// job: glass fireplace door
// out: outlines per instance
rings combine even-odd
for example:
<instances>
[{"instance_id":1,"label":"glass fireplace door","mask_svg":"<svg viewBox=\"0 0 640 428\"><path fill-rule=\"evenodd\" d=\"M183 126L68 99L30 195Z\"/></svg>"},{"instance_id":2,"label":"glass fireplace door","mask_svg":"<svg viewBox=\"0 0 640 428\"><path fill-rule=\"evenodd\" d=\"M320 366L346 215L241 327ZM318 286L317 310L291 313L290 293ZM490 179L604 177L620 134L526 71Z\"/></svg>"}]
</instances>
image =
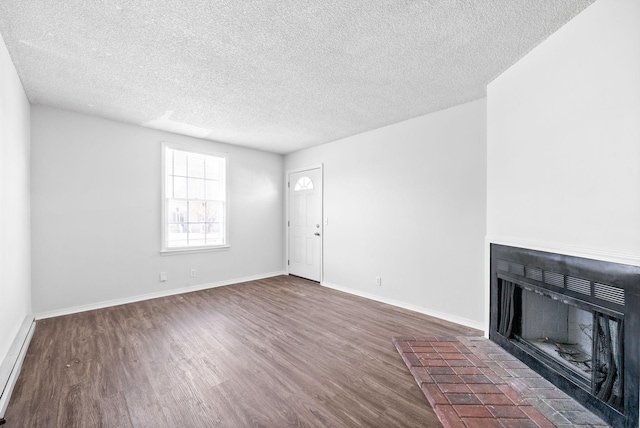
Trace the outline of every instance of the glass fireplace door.
<instances>
[{"instance_id":1,"label":"glass fireplace door","mask_svg":"<svg viewBox=\"0 0 640 428\"><path fill-rule=\"evenodd\" d=\"M555 366L600 400L621 411L624 403L623 370L623 315L602 312L602 308L544 290L540 290L529 286L521 286L510 281L500 280L500 308L498 332L509 339L517 341L528 349L529 353L541 361Z\"/></svg>"}]
</instances>

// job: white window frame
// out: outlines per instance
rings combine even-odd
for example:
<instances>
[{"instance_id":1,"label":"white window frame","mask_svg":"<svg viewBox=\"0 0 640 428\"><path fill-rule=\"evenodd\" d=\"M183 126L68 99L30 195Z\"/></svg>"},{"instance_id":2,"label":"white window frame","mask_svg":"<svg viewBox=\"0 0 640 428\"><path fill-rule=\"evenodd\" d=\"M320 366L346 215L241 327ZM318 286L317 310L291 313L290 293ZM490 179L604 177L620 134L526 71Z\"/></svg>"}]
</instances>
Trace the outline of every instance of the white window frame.
<instances>
[{"instance_id":1,"label":"white window frame","mask_svg":"<svg viewBox=\"0 0 640 428\"><path fill-rule=\"evenodd\" d=\"M194 252L200 252L222 250L230 248L229 233L229 186L228 181L229 159L229 154L193 145L176 144L167 142L162 142L161 147L161 234L161 246L160 253L167 255ZM195 246L171 247L168 246L168 198L166 197L167 161L166 157L168 149L201 155L218 157L224 159L224 193L225 197L224 202L224 243Z\"/></svg>"}]
</instances>

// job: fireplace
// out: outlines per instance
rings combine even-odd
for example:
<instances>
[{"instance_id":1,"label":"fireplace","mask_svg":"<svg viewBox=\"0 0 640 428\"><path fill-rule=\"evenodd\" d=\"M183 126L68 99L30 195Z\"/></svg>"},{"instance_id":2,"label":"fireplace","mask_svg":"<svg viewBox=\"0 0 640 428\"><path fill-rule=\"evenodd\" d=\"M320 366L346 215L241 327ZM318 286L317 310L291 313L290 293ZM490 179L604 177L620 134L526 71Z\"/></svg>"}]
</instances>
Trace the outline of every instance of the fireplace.
<instances>
[{"instance_id":1,"label":"fireplace","mask_svg":"<svg viewBox=\"0 0 640 428\"><path fill-rule=\"evenodd\" d=\"M640 267L491 244L491 315L490 338L596 414L615 427L638 427L639 411L638 375L640 322Z\"/></svg>"}]
</instances>

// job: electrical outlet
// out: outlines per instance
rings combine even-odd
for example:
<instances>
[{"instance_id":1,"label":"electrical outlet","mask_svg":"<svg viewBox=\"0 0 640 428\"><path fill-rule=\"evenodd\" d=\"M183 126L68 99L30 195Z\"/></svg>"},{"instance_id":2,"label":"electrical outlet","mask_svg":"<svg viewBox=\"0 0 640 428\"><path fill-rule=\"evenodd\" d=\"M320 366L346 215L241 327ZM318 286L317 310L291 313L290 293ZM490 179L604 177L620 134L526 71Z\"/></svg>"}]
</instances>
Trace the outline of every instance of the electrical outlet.
<instances>
[{"instance_id":1,"label":"electrical outlet","mask_svg":"<svg viewBox=\"0 0 640 428\"><path fill-rule=\"evenodd\" d=\"M190 272L190 277L196 277L196 269L194 268L195 269L191 269Z\"/></svg>"},{"instance_id":2,"label":"electrical outlet","mask_svg":"<svg viewBox=\"0 0 640 428\"><path fill-rule=\"evenodd\" d=\"M159 280L162 282L168 281L167 280L167 272L160 272L159 276Z\"/></svg>"},{"instance_id":3,"label":"electrical outlet","mask_svg":"<svg viewBox=\"0 0 640 428\"><path fill-rule=\"evenodd\" d=\"M375 281L376 286L381 286L381 277L377 277L376 276Z\"/></svg>"}]
</instances>

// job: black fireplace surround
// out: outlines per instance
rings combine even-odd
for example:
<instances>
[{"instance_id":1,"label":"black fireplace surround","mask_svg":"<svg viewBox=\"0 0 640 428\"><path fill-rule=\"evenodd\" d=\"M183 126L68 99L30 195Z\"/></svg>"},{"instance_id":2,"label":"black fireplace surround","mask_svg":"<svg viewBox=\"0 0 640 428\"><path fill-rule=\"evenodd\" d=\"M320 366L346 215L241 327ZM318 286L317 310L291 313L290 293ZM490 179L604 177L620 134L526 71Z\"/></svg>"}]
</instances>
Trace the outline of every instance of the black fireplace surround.
<instances>
[{"instance_id":1,"label":"black fireplace surround","mask_svg":"<svg viewBox=\"0 0 640 428\"><path fill-rule=\"evenodd\" d=\"M614 427L635 428L639 427L640 299L640 267L495 244L491 244L491 274L490 339L498 344ZM584 353L572 350L573 344L543 337L538 340L527 338L525 333L535 314L526 314L532 305L530 301L553 301L551 308L573 308L573 318L579 317L582 323L574 322L584 331L576 333L586 338L583 347L588 349ZM551 347L552 351L540 351L544 346ZM591 320L589 324L584 321L585 317ZM548 342L539 346L536 342Z\"/></svg>"}]
</instances>

